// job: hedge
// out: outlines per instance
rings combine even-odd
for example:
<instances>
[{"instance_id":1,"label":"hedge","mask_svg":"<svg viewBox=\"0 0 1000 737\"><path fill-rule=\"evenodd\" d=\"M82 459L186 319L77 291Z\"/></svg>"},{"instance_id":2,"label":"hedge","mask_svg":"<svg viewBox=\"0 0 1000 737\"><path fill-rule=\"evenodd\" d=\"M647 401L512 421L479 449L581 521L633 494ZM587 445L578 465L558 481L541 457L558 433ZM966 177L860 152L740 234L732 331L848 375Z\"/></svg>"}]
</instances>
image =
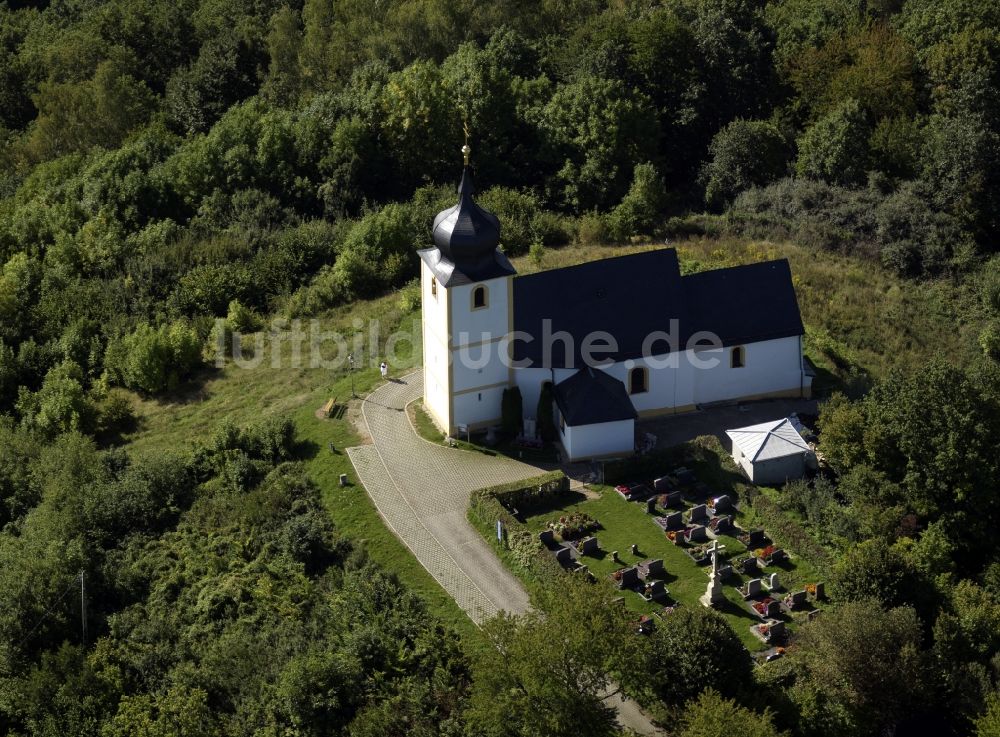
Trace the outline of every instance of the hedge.
<instances>
[{"instance_id":1,"label":"hedge","mask_svg":"<svg viewBox=\"0 0 1000 737\"><path fill-rule=\"evenodd\" d=\"M495 549L501 558L519 567L534 581L544 582L563 573L562 568L523 523L516 519L509 510L526 508L558 497L569 489L569 480L562 471L556 471L525 480L489 487L472 492L467 516L473 525ZM498 519L505 529L507 546L500 545L496 539L495 526Z\"/></svg>"},{"instance_id":2,"label":"hedge","mask_svg":"<svg viewBox=\"0 0 1000 737\"><path fill-rule=\"evenodd\" d=\"M819 571L829 575L832 565L831 557L827 550L808 533L804 528L782 511L776 503L764 494L758 493L750 499L751 506L762 525L769 534L780 540L781 544L789 548L806 560Z\"/></svg>"}]
</instances>

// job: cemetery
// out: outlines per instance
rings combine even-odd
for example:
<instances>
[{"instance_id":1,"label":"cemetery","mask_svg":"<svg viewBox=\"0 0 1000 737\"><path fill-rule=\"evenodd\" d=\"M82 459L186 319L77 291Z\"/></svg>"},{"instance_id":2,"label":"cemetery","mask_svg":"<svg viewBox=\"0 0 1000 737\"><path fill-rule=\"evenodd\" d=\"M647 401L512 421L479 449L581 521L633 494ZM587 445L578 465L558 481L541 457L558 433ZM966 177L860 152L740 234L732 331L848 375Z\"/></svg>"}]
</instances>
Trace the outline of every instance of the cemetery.
<instances>
[{"instance_id":1,"label":"cemetery","mask_svg":"<svg viewBox=\"0 0 1000 737\"><path fill-rule=\"evenodd\" d=\"M772 538L740 493L746 493L745 481L722 467L691 460L673 466L636 472L634 480L612 485L588 484L588 495L565 491L557 498L547 500L544 509L525 509L520 520L565 570L580 570L617 588L622 606L636 613L637 628L651 632L657 620L677 607L711 606L721 613L751 652L774 653L774 647L786 645L798 626L823 608L825 599L822 573Z\"/></svg>"}]
</instances>

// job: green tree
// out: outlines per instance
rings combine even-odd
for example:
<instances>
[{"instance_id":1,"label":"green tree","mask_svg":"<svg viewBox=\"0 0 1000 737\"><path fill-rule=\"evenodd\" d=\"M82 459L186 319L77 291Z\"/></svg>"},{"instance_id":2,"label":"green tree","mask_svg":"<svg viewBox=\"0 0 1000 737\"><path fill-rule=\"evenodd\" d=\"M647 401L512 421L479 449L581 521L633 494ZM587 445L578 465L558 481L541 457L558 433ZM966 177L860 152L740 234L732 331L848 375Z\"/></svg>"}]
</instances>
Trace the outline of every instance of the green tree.
<instances>
[{"instance_id":1,"label":"green tree","mask_svg":"<svg viewBox=\"0 0 1000 737\"><path fill-rule=\"evenodd\" d=\"M523 422L523 406L522 399L519 387L515 386L504 390L502 398L502 426L504 431L512 436L520 434Z\"/></svg>"},{"instance_id":2,"label":"green tree","mask_svg":"<svg viewBox=\"0 0 1000 737\"><path fill-rule=\"evenodd\" d=\"M870 134L870 128L867 117L856 100L848 100L814 123L798 140L799 151L796 168L799 175L838 184L855 185L863 182L868 166L868 151L867 144Z\"/></svg>"},{"instance_id":3,"label":"green tree","mask_svg":"<svg viewBox=\"0 0 1000 737\"><path fill-rule=\"evenodd\" d=\"M704 164L701 177L705 185L705 200L710 206L722 206L730 202L741 192L754 186L764 186L780 178L785 174L789 157L788 146L783 136L775 125L766 121L754 121L738 119L730 123L716 134L709 147L709 158Z\"/></svg>"},{"instance_id":4,"label":"green tree","mask_svg":"<svg viewBox=\"0 0 1000 737\"><path fill-rule=\"evenodd\" d=\"M267 78L263 87L264 94L281 106L288 106L296 101L302 86L301 70L299 63L299 55L302 42L301 19L299 13L294 9L283 5L271 18L269 35L267 40L270 59Z\"/></svg>"},{"instance_id":5,"label":"green tree","mask_svg":"<svg viewBox=\"0 0 1000 737\"><path fill-rule=\"evenodd\" d=\"M738 704L733 700L724 698L712 688L707 688L684 706L678 737L730 737L735 734L744 737L788 737L788 733L776 730L770 712L759 713Z\"/></svg>"},{"instance_id":6,"label":"green tree","mask_svg":"<svg viewBox=\"0 0 1000 737\"><path fill-rule=\"evenodd\" d=\"M617 240L624 240L634 235L653 235L657 226L664 218L664 211L667 195L665 187L654 166L649 163L636 165L631 187L621 202L610 214L608 219L610 232Z\"/></svg>"},{"instance_id":7,"label":"green tree","mask_svg":"<svg viewBox=\"0 0 1000 737\"><path fill-rule=\"evenodd\" d=\"M17 403L17 410L24 424L49 438L72 431L87 432L92 431L96 417L96 408L84 389L82 371L76 364L66 361L47 373L40 389L36 392L31 392L25 387L21 387Z\"/></svg>"},{"instance_id":8,"label":"green tree","mask_svg":"<svg viewBox=\"0 0 1000 737\"><path fill-rule=\"evenodd\" d=\"M739 639L721 616L711 610L696 607L678 609L659 622L643 648L644 666L637 669L623 684L635 694L658 700L668 706L678 707L697 696L705 687L714 689L726 696L735 696L751 676L752 664Z\"/></svg>"},{"instance_id":9,"label":"green tree","mask_svg":"<svg viewBox=\"0 0 1000 737\"><path fill-rule=\"evenodd\" d=\"M986 711L975 721L976 737L1000 737L1000 693L994 693L989 695L986 701Z\"/></svg>"},{"instance_id":10,"label":"green tree","mask_svg":"<svg viewBox=\"0 0 1000 737\"><path fill-rule=\"evenodd\" d=\"M44 82L34 99L39 112L25 145L29 157L34 161L42 161L76 151L86 150L93 146L116 148L128 133L146 120L153 109L153 95L143 82L136 80L121 62L105 61L98 66L92 78L85 82Z\"/></svg>"},{"instance_id":11,"label":"green tree","mask_svg":"<svg viewBox=\"0 0 1000 737\"><path fill-rule=\"evenodd\" d=\"M147 324L140 324L135 330L109 345L105 361L106 367L115 381L127 387L152 394L173 388L193 371L201 362L202 343L194 329L182 322L176 322L155 328Z\"/></svg>"},{"instance_id":12,"label":"green tree","mask_svg":"<svg viewBox=\"0 0 1000 737\"><path fill-rule=\"evenodd\" d=\"M830 725L824 732L861 735L892 727L920 707L927 697L929 684L925 657L921 650L922 635L920 621L912 608L884 609L871 602L858 601L844 603L801 629L794 651L789 654L791 666L800 675L790 694L798 704L804 718L820 725Z\"/></svg>"},{"instance_id":13,"label":"green tree","mask_svg":"<svg viewBox=\"0 0 1000 737\"><path fill-rule=\"evenodd\" d=\"M657 155L648 142L654 140L655 118L650 102L644 95L628 89L621 81L586 77L578 81L557 88L549 101L538 113L537 123L547 143L551 156L559 169L552 181L554 200L579 211L594 208L609 208L626 194L636 165Z\"/></svg>"},{"instance_id":14,"label":"green tree","mask_svg":"<svg viewBox=\"0 0 1000 737\"><path fill-rule=\"evenodd\" d=\"M551 382L545 382L541 389L536 410L537 428L539 436L543 441L550 442L554 441L558 436L555 424L554 411L554 395Z\"/></svg>"},{"instance_id":15,"label":"green tree","mask_svg":"<svg viewBox=\"0 0 1000 737\"><path fill-rule=\"evenodd\" d=\"M491 646L478 665L467 719L477 733L487 735L613 735L617 730L614 712L602 699L609 687L609 676L621 670L620 644L633 635L627 630L627 612L611 604L609 592L580 578L566 578L547 597L542 612L533 611L518 617L503 613L485 623L483 632Z\"/></svg>"}]
</instances>

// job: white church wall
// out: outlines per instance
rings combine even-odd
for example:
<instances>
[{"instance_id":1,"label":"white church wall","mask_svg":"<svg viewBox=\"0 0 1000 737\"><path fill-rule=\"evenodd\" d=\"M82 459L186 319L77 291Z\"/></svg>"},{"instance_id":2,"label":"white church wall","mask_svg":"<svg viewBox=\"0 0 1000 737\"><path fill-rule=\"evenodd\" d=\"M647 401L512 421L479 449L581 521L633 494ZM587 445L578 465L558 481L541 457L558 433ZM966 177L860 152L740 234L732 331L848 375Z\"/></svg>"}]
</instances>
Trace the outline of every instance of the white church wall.
<instances>
[{"instance_id":1,"label":"white church wall","mask_svg":"<svg viewBox=\"0 0 1000 737\"><path fill-rule=\"evenodd\" d=\"M499 357L498 352L501 348L501 343L491 343L486 345L471 347L466 350L458 349L453 349L453 375L454 391L463 391L475 388L491 386L499 384L509 385L509 369L505 362Z\"/></svg>"},{"instance_id":2,"label":"white church wall","mask_svg":"<svg viewBox=\"0 0 1000 737\"><path fill-rule=\"evenodd\" d=\"M506 335L509 329L510 311L508 276L485 281L450 287L452 311L452 347L464 344L476 344L486 340L497 340ZM487 304L484 308L472 309L472 292L476 286L485 286L487 290Z\"/></svg>"},{"instance_id":3,"label":"white church wall","mask_svg":"<svg viewBox=\"0 0 1000 737\"><path fill-rule=\"evenodd\" d=\"M701 351L696 355L699 360L717 359L713 367L693 367L694 402L699 404L784 393L798 393L802 382L799 336L747 344L744 347L744 366L732 369L730 361L731 351L729 347L716 351Z\"/></svg>"},{"instance_id":4,"label":"white church wall","mask_svg":"<svg viewBox=\"0 0 1000 737\"><path fill-rule=\"evenodd\" d=\"M576 460L617 455L631 455L634 451L634 420L624 420L590 425L566 426L562 436L564 447L571 460Z\"/></svg>"},{"instance_id":5,"label":"white church wall","mask_svg":"<svg viewBox=\"0 0 1000 737\"><path fill-rule=\"evenodd\" d=\"M454 395L454 415L453 425L456 429L459 424L466 424L475 430L493 424L498 424L501 419L501 404L504 387L495 387Z\"/></svg>"},{"instance_id":6,"label":"white church wall","mask_svg":"<svg viewBox=\"0 0 1000 737\"><path fill-rule=\"evenodd\" d=\"M448 366L449 358L447 328L448 322L447 311L448 295L447 290L438 283L435 296L432 289L433 274L425 263L421 263L422 325L424 368L424 396L425 408L446 429L450 421L449 412L449 377Z\"/></svg>"}]
</instances>

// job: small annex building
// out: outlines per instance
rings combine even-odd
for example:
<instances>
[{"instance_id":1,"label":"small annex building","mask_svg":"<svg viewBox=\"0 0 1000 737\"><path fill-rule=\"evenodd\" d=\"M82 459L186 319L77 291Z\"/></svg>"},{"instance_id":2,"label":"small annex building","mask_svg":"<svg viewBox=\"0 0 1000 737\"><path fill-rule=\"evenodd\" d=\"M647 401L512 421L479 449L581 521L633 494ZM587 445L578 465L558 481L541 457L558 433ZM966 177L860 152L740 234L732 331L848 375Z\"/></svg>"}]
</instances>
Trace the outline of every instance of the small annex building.
<instances>
[{"instance_id":1,"label":"small annex building","mask_svg":"<svg viewBox=\"0 0 1000 737\"><path fill-rule=\"evenodd\" d=\"M634 451L635 421L638 416L623 383L602 370L587 366L554 386L553 392L559 420L559 438L570 459L630 455Z\"/></svg>"},{"instance_id":2,"label":"small annex building","mask_svg":"<svg viewBox=\"0 0 1000 737\"><path fill-rule=\"evenodd\" d=\"M760 485L782 484L789 480L800 478L805 474L809 455L813 452L790 420L786 418L778 420L725 431L732 444L732 457L753 483Z\"/></svg>"}]
</instances>

